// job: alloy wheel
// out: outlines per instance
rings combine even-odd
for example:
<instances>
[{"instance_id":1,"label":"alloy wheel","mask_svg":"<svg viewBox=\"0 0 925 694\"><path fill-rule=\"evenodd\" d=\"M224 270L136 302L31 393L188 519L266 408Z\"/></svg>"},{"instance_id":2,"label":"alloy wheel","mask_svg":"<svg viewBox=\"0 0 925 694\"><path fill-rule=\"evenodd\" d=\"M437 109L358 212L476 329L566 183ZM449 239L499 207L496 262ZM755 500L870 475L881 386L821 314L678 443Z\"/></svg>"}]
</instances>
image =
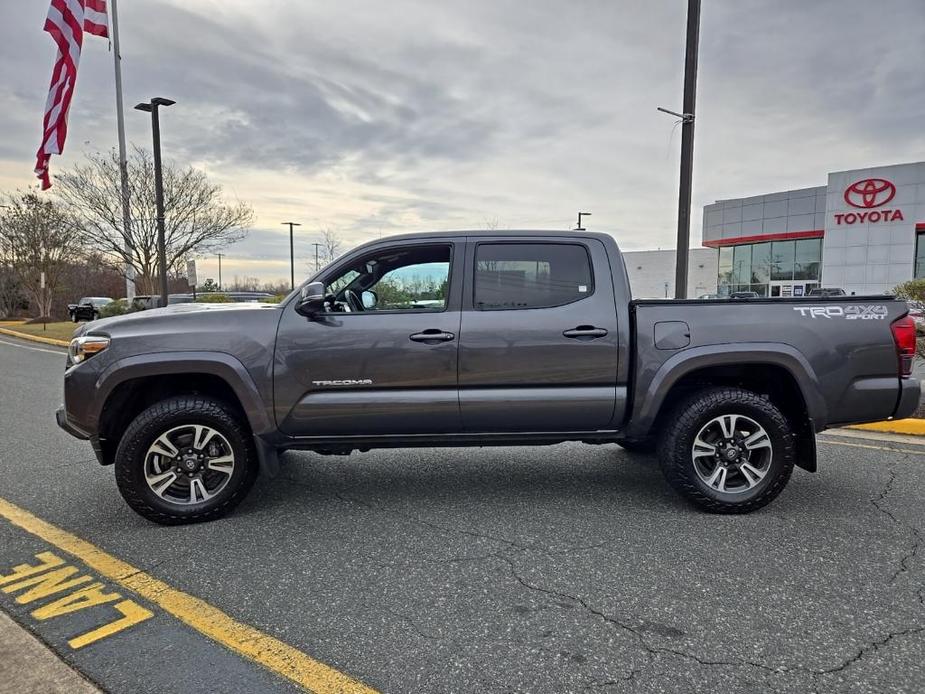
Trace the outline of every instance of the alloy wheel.
<instances>
[{"instance_id":1,"label":"alloy wheel","mask_svg":"<svg viewBox=\"0 0 925 694\"><path fill-rule=\"evenodd\" d=\"M759 484L769 472L773 456L773 448L769 435L759 423L745 415L725 414L709 420L700 430L695 438L691 451L693 466L701 481L715 491L731 494L747 492Z\"/></svg>"},{"instance_id":2,"label":"alloy wheel","mask_svg":"<svg viewBox=\"0 0 925 694\"><path fill-rule=\"evenodd\" d=\"M201 503L219 494L231 479L235 465L234 451L226 437L214 428L198 424L176 426L158 436L148 449L144 463L144 476L150 490L164 501L183 506Z\"/></svg>"}]
</instances>

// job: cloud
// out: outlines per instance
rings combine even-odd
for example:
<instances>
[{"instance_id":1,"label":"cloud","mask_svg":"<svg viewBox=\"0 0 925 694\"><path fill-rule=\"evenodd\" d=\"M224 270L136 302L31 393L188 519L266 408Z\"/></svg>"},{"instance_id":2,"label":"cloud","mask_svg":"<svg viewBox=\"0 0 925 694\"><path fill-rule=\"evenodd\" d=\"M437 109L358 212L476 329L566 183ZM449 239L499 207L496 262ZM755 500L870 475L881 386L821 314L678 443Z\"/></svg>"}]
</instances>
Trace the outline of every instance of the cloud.
<instances>
[{"instance_id":1,"label":"cloud","mask_svg":"<svg viewBox=\"0 0 925 694\"><path fill-rule=\"evenodd\" d=\"M441 2L349 0L331 3L284 0L260 4L238 0L138 1L121 8L126 106L159 94L178 100L162 117L164 148L168 158L204 168L230 195L253 203L258 217L252 239L230 248L228 260L286 261L289 241L279 222L295 218L306 238L322 228L337 228L352 243L407 230L481 227L491 218L503 227L566 228L579 208L593 211L592 226L612 232L625 248L671 247L675 233L679 136L670 117L655 112L656 105L680 110L684 39L684 4L631 0ZM824 183L827 171L920 158L925 148L925 71L921 70L925 31L925 4L918 0L745 1L704 5L695 149L694 238L699 230L699 207L716 199ZM0 143L0 188L28 184L53 53L50 40L39 31L45 13L40 4L28 3L4 22L0 56L3 139ZM105 42L87 38L65 157L52 161L53 172L86 151L114 146L112 66ZM147 145L151 135L144 114L127 111L129 139Z\"/></svg>"}]
</instances>

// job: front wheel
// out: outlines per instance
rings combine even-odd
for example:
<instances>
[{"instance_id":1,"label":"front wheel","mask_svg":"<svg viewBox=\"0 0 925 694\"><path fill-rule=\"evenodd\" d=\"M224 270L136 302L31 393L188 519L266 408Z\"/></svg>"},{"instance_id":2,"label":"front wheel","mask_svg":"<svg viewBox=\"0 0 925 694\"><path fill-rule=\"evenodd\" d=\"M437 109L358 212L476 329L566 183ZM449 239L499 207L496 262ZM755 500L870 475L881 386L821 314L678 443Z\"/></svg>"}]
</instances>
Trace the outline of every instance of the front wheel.
<instances>
[{"instance_id":1,"label":"front wheel","mask_svg":"<svg viewBox=\"0 0 925 694\"><path fill-rule=\"evenodd\" d=\"M115 458L116 481L121 494L130 507L141 515L157 523L168 525L214 520L230 512L247 494L254 482L257 471L256 453L250 432L233 410L220 401L193 395L172 398L156 403L142 412L131 422L120 441Z\"/></svg>"},{"instance_id":2,"label":"front wheel","mask_svg":"<svg viewBox=\"0 0 925 694\"><path fill-rule=\"evenodd\" d=\"M659 446L659 457L664 475L672 486L694 504L708 511L718 513L745 513L758 509L772 501L786 486L794 465L794 435L787 419L774 404L753 392L737 388L712 388L691 395L675 409Z\"/></svg>"}]
</instances>

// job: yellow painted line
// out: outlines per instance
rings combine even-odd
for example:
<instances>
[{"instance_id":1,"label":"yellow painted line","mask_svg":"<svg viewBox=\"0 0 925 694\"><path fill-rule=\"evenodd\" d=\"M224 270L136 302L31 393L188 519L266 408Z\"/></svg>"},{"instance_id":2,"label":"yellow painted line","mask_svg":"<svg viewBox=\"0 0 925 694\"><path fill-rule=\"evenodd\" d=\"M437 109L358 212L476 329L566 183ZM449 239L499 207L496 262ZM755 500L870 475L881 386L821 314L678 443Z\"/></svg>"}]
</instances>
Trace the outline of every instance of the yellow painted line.
<instances>
[{"instance_id":1,"label":"yellow painted line","mask_svg":"<svg viewBox=\"0 0 925 694\"><path fill-rule=\"evenodd\" d=\"M846 428L875 431L921 436L925 436L925 419L915 418L908 418L906 419L885 421L865 424L853 425Z\"/></svg>"},{"instance_id":2,"label":"yellow painted line","mask_svg":"<svg viewBox=\"0 0 925 694\"><path fill-rule=\"evenodd\" d=\"M34 335L0 327L0 334L8 335L27 340L64 347L69 347L69 342L68 341Z\"/></svg>"},{"instance_id":3,"label":"yellow painted line","mask_svg":"<svg viewBox=\"0 0 925 694\"><path fill-rule=\"evenodd\" d=\"M375 694L375 690L353 678L250 626L237 621L204 601L178 590L100 549L88 542L39 518L0 497L0 515L11 523L80 560L100 574L156 605L192 628L233 651L317 694Z\"/></svg>"}]
</instances>

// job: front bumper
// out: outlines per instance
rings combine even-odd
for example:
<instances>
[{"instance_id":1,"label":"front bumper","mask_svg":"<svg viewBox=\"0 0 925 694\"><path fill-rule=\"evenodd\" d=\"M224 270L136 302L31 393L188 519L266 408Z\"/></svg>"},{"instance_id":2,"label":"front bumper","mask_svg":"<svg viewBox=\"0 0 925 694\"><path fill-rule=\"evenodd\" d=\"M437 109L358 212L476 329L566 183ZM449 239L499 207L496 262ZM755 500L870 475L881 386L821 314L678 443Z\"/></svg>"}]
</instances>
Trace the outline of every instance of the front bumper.
<instances>
[{"instance_id":1,"label":"front bumper","mask_svg":"<svg viewBox=\"0 0 925 694\"><path fill-rule=\"evenodd\" d=\"M61 405L56 411L55 415L58 426L65 431L76 438L83 440L87 440L90 438L89 434L76 427L68 421L66 411L64 405Z\"/></svg>"},{"instance_id":2,"label":"front bumper","mask_svg":"<svg viewBox=\"0 0 925 694\"><path fill-rule=\"evenodd\" d=\"M901 419L906 418L913 414L919 407L921 388L920 381L914 378L901 379L901 391L897 407L893 417L895 419Z\"/></svg>"}]
</instances>

